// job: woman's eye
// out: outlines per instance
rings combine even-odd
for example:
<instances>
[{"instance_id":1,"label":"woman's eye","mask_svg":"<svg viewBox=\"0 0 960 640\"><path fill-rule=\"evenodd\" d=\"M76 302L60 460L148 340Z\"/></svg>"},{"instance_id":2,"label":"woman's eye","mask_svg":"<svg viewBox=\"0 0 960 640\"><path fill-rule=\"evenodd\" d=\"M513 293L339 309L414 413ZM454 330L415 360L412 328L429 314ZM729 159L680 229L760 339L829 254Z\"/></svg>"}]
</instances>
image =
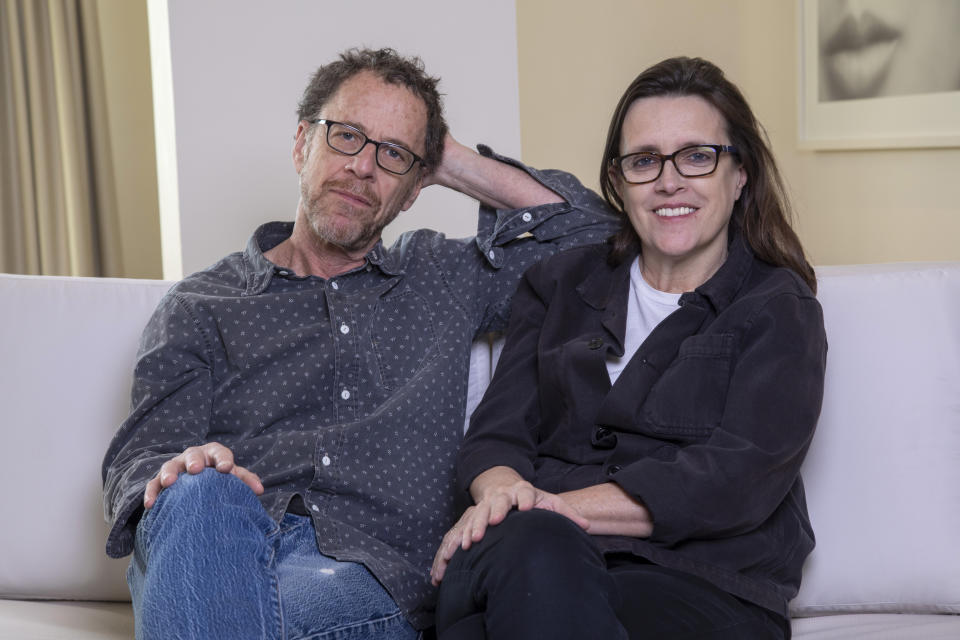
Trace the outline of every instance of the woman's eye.
<instances>
[{"instance_id":1,"label":"woman's eye","mask_svg":"<svg viewBox=\"0 0 960 640\"><path fill-rule=\"evenodd\" d=\"M681 155L678 159L682 162L687 163L692 165L703 166L711 164L714 160L714 155L709 150L703 149L692 149Z\"/></svg>"},{"instance_id":2,"label":"woman's eye","mask_svg":"<svg viewBox=\"0 0 960 640\"><path fill-rule=\"evenodd\" d=\"M628 166L631 168L638 169L649 168L657 165L658 160L655 156L643 154L645 155L635 155L630 157L628 161Z\"/></svg>"}]
</instances>

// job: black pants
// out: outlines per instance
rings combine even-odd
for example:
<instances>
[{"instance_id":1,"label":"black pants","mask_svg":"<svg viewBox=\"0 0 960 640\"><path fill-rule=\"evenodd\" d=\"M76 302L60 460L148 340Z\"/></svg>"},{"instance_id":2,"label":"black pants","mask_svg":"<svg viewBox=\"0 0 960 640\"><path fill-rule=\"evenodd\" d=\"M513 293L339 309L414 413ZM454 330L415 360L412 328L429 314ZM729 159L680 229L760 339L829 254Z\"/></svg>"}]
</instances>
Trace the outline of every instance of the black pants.
<instances>
[{"instance_id":1,"label":"black pants","mask_svg":"<svg viewBox=\"0 0 960 640\"><path fill-rule=\"evenodd\" d=\"M512 512L500 525L488 529L483 540L465 552L459 549L452 559L440 588L437 612L437 628L439 640L574 639L612 639L782 640L789 637L789 626L781 617L730 595L700 578L631 558L604 558L588 535L566 518L548 511L534 510L525 512Z\"/></svg>"}]
</instances>

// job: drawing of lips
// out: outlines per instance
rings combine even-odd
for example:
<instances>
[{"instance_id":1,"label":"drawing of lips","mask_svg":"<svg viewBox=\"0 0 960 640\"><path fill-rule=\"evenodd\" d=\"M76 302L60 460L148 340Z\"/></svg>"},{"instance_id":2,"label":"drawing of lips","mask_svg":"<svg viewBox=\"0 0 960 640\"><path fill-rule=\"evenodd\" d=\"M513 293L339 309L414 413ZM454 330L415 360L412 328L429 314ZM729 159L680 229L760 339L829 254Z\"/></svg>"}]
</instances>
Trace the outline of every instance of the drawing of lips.
<instances>
[{"instance_id":1,"label":"drawing of lips","mask_svg":"<svg viewBox=\"0 0 960 640\"><path fill-rule=\"evenodd\" d=\"M830 87L835 99L852 99L872 96L877 94L889 72L896 49L902 35L901 31L880 20L868 10L857 17L848 14L834 33L823 42L821 50Z\"/></svg>"}]
</instances>

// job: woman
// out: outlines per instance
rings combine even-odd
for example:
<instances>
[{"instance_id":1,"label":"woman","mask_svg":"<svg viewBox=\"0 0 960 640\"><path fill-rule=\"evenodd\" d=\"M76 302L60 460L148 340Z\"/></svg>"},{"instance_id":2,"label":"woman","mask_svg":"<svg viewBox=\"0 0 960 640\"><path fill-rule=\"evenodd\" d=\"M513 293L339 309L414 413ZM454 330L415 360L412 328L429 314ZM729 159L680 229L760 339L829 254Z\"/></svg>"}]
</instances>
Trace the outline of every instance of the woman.
<instances>
[{"instance_id":1,"label":"woman","mask_svg":"<svg viewBox=\"0 0 960 640\"><path fill-rule=\"evenodd\" d=\"M798 591L802 564L814 544L799 471L820 411L826 344L814 274L792 229L779 175L761 129L740 91L712 64L700 59L674 58L645 70L627 89L612 118L601 170L602 191L609 204L624 216L624 229L606 245L568 251L529 270L519 288L497 373L473 419L458 460L458 484L475 502L442 541L431 575L440 588L437 623L440 639L466 637L484 628L488 638L789 638L787 603Z\"/></svg>"}]
</instances>

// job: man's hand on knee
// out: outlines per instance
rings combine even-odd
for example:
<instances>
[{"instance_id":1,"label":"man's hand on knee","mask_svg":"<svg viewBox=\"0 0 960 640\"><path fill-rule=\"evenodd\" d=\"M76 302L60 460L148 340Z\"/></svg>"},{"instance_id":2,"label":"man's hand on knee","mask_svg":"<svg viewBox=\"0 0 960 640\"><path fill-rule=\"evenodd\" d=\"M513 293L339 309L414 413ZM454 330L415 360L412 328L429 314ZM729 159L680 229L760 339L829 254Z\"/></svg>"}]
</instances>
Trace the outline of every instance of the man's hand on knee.
<instances>
[{"instance_id":1,"label":"man's hand on knee","mask_svg":"<svg viewBox=\"0 0 960 640\"><path fill-rule=\"evenodd\" d=\"M256 495L261 495L264 490L262 483L257 475L244 467L235 464L232 451L225 446L216 442L211 442L200 446L190 447L182 453L163 464L156 476L148 482L144 494L144 508L151 509L161 491L175 483L179 474L185 472L195 475L210 467L222 473L229 473L237 477L253 490Z\"/></svg>"}]
</instances>

